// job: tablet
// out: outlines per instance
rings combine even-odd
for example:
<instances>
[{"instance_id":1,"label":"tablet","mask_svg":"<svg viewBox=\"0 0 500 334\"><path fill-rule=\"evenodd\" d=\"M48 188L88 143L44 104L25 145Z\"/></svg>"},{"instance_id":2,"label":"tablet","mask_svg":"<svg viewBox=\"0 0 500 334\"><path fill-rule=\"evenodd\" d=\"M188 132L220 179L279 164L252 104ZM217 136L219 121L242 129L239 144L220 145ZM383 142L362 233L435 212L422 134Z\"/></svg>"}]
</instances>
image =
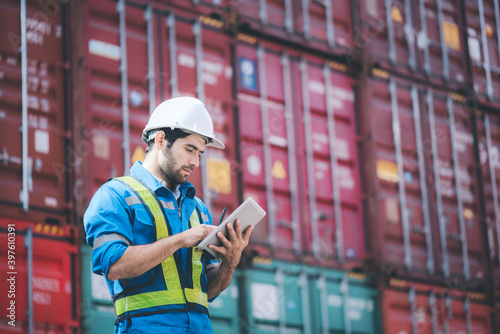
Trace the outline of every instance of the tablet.
<instances>
[{"instance_id":1,"label":"tablet","mask_svg":"<svg viewBox=\"0 0 500 334\"><path fill-rule=\"evenodd\" d=\"M238 219L240 220L241 229L243 232L250 226L256 225L266 214L266 213L250 196L213 231L202 241L198 244L198 248L204 251L206 255L215 260L219 259L219 254L215 251L209 248L208 245L212 244L216 246L222 246L222 243L217 235L219 231L223 233L226 238L228 238L228 232L226 226L229 222L234 226L235 220Z\"/></svg>"}]
</instances>

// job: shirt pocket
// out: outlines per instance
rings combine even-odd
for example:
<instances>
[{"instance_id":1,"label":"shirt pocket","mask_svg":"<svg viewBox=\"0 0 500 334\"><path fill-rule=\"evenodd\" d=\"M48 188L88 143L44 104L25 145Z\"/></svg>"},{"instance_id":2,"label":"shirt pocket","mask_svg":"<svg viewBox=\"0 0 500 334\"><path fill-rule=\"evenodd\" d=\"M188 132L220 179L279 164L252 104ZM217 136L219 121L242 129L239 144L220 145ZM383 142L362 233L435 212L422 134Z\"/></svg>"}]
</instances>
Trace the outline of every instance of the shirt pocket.
<instances>
[{"instance_id":1,"label":"shirt pocket","mask_svg":"<svg viewBox=\"0 0 500 334\"><path fill-rule=\"evenodd\" d=\"M131 207L133 214L133 218L134 224L133 228L134 234L134 244L137 245L149 244L156 241L156 233L154 224L153 219L150 214L148 210L141 204L136 204Z\"/></svg>"}]
</instances>

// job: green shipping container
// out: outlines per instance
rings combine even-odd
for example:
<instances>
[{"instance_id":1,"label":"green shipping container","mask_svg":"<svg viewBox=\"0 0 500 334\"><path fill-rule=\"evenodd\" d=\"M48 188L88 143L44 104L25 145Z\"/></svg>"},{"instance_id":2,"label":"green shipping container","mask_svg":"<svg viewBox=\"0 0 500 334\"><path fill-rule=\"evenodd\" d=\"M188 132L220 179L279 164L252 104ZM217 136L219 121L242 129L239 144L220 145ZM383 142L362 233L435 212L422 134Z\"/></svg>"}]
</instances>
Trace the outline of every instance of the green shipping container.
<instances>
[{"instance_id":1,"label":"green shipping container","mask_svg":"<svg viewBox=\"0 0 500 334\"><path fill-rule=\"evenodd\" d=\"M92 248L85 244L81 246L81 274L82 280L81 285L82 289L81 300L82 333L88 334L114 333L114 323L115 319L113 305L104 277L92 273L91 268L91 258Z\"/></svg>"},{"instance_id":2,"label":"green shipping container","mask_svg":"<svg viewBox=\"0 0 500 334\"><path fill-rule=\"evenodd\" d=\"M115 317L112 303L106 283L103 277L92 273L91 268L91 255L92 249L86 245L81 246L81 262L82 266L81 270L83 279L82 285L82 299L81 310L83 334L90 334L113 333ZM238 333L238 298L239 294L238 285L238 272L236 271L230 286L216 298L213 302L209 303L210 318L213 326L213 333L222 334L234 334Z\"/></svg>"},{"instance_id":3,"label":"green shipping container","mask_svg":"<svg viewBox=\"0 0 500 334\"><path fill-rule=\"evenodd\" d=\"M241 324L242 332L250 334L301 333L344 333L361 334L380 333L380 317L377 299L377 290L369 286L369 281L365 275L324 268L307 266L299 263L290 263L256 258L251 266L241 272L242 301Z\"/></svg>"},{"instance_id":4,"label":"green shipping container","mask_svg":"<svg viewBox=\"0 0 500 334\"><path fill-rule=\"evenodd\" d=\"M209 312L214 334L237 334L239 330L239 296L238 279L239 275L238 271L235 271L232 281L228 288L221 293L213 302L209 303Z\"/></svg>"}]
</instances>

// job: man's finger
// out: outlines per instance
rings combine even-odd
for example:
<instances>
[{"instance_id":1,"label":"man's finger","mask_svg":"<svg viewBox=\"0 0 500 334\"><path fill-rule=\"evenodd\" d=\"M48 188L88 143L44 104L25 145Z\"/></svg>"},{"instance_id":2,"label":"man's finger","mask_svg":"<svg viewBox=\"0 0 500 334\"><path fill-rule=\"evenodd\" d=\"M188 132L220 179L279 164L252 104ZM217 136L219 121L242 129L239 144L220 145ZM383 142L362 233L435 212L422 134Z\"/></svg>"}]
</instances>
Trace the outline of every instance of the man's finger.
<instances>
[{"instance_id":1,"label":"man's finger","mask_svg":"<svg viewBox=\"0 0 500 334\"><path fill-rule=\"evenodd\" d=\"M226 253L227 248L223 247L219 247L212 244L211 243L208 247L213 250L220 254L225 255Z\"/></svg>"},{"instance_id":2,"label":"man's finger","mask_svg":"<svg viewBox=\"0 0 500 334\"><path fill-rule=\"evenodd\" d=\"M229 242L225 236L224 236L222 232L218 232L217 235L225 247L230 247L231 245L230 240ZM233 232L234 234L234 231Z\"/></svg>"},{"instance_id":3,"label":"man's finger","mask_svg":"<svg viewBox=\"0 0 500 334\"><path fill-rule=\"evenodd\" d=\"M254 226L252 225L250 226L245 230L243 238L244 241L247 242L249 241L251 234L254 228Z\"/></svg>"},{"instance_id":4,"label":"man's finger","mask_svg":"<svg viewBox=\"0 0 500 334\"><path fill-rule=\"evenodd\" d=\"M236 236L239 237L241 236L241 224L239 219L236 219L235 222L235 227L234 225Z\"/></svg>"},{"instance_id":5,"label":"man's finger","mask_svg":"<svg viewBox=\"0 0 500 334\"><path fill-rule=\"evenodd\" d=\"M234 228L231 223L228 223L226 226L227 229L229 234L229 239L232 241L236 241L237 239L237 234L235 232Z\"/></svg>"}]
</instances>

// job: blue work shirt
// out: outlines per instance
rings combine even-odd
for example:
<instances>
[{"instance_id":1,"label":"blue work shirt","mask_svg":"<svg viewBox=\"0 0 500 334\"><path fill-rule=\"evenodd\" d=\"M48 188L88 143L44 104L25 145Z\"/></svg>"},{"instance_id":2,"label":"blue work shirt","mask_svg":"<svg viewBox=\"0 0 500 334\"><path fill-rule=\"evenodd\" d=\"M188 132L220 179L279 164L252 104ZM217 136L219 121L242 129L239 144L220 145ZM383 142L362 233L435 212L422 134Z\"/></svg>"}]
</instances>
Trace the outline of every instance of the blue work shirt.
<instances>
[{"instance_id":1,"label":"blue work shirt","mask_svg":"<svg viewBox=\"0 0 500 334\"><path fill-rule=\"evenodd\" d=\"M92 269L94 273L105 276L108 287L112 297L134 286L134 294L166 289L164 277L159 265L136 278L108 281L107 276L110 266L122 256L128 246L149 244L156 241L156 230L151 217L139 198L126 186L116 180L111 180L100 187L93 197L84 216L84 222L88 245L93 246L92 259ZM168 329L169 333L213 333L208 315L193 309L187 304L151 308L146 310L160 313L144 316L139 316L118 320L115 325L115 333L156 333ZM174 194L160 182L137 161L131 168L131 174L137 177L155 193L162 205L171 229L171 234L177 234L189 229L189 220L197 205L200 211L202 223L212 225L212 219L205 205L195 196L195 189L188 181L180 186L180 209ZM183 285L192 283L190 258L193 249L181 248L176 252L180 257L184 274L180 279ZM200 281L203 292L207 293L208 284L206 272L215 267L217 263L202 255L203 270Z\"/></svg>"}]
</instances>

